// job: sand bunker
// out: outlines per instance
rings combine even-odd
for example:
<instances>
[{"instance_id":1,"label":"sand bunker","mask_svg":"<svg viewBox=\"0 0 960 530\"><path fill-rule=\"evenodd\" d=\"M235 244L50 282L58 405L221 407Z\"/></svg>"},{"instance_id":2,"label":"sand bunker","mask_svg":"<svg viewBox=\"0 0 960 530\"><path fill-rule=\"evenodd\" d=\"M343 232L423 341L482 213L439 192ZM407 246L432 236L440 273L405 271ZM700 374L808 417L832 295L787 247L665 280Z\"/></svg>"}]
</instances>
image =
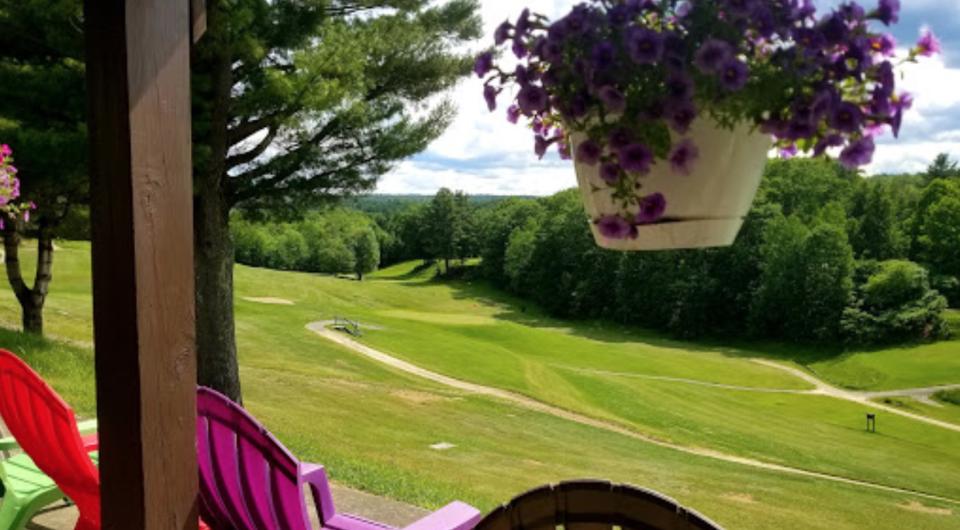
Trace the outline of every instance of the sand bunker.
<instances>
[{"instance_id":1,"label":"sand bunker","mask_svg":"<svg viewBox=\"0 0 960 530\"><path fill-rule=\"evenodd\" d=\"M275 305L296 305L293 301L281 298L269 297L243 297L244 300L257 303Z\"/></svg>"}]
</instances>

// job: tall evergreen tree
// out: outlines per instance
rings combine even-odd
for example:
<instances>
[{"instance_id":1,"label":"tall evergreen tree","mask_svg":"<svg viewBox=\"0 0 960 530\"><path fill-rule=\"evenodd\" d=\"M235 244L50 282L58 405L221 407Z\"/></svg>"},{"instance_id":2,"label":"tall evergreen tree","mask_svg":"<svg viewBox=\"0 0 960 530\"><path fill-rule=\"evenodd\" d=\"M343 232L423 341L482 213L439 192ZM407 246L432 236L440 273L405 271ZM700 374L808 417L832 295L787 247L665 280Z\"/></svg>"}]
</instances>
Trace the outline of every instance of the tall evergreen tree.
<instances>
[{"instance_id":1,"label":"tall evergreen tree","mask_svg":"<svg viewBox=\"0 0 960 530\"><path fill-rule=\"evenodd\" d=\"M22 199L39 205L28 223L14 218L5 219L3 234L7 278L21 306L23 327L26 332L43 333L43 309L50 284L53 279L53 240L61 223L75 205L87 202L85 73L83 59L82 7L80 0L0 0L0 89L0 141L13 147L22 184ZM23 234L37 239L37 266L32 287L24 280L19 254Z\"/></svg>"},{"instance_id":2,"label":"tall evergreen tree","mask_svg":"<svg viewBox=\"0 0 960 530\"><path fill-rule=\"evenodd\" d=\"M208 31L194 52L195 232L197 283L197 328L200 382L240 399L233 314L233 252L228 228L229 212L240 205L250 208L294 208L373 187L377 177L389 170L395 162L421 151L445 130L454 115L450 103L426 104L470 71L471 59L459 45L480 35L476 0L230 0L207 0Z\"/></svg>"},{"instance_id":3,"label":"tall evergreen tree","mask_svg":"<svg viewBox=\"0 0 960 530\"><path fill-rule=\"evenodd\" d=\"M947 153L941 153L935 159L928 168L924 176L927 182L940 179L960 178L960 163L951 159Z\"/></svg>"}]
</instances>

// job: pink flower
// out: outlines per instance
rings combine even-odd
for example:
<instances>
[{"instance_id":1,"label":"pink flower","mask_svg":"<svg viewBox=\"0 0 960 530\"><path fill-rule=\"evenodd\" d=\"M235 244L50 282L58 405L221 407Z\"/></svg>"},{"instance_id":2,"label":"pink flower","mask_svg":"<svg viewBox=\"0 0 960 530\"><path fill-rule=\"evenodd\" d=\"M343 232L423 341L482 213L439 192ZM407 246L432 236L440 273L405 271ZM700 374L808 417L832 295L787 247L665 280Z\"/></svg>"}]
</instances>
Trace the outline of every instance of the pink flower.
<instances>
[{"instance_id":1,"label":"pink flower","mask_svg":"<svg viewBox=\"0 0 960 530\"><path fill-rule=\"evenodd\" d=\"M929 27L924 27L921 31L921 37L917 45L917 53L922 56L929 57L936 55L942 52L942 46L940 40L935 35Z\"/></svg>"}]
</instances>

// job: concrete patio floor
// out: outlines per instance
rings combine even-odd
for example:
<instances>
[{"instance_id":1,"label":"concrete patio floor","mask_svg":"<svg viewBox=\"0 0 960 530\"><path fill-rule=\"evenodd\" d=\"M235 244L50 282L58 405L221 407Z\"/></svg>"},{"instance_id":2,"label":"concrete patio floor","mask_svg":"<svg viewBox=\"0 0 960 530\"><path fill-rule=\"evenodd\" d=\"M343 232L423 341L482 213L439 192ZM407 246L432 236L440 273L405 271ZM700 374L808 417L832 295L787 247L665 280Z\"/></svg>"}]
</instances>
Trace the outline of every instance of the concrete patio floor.
<instances>
[{"instance_id":1,"label":"concrete patio floor","mask_svg":"<svg viewBox=\"0 0 960 530\"><path fill-rule=\"evenodd\" d=\"M426 510L413 506L363 492L339 486L333 485L332 490L338 511L353 514L382 523L401 528L428 514ZM31 530L73 530L77 517L77 512L75 508L61 503L34 518L27 528ZM314 528L320 529L311 499L309 505Z\"/></svg>"}]
</instances>

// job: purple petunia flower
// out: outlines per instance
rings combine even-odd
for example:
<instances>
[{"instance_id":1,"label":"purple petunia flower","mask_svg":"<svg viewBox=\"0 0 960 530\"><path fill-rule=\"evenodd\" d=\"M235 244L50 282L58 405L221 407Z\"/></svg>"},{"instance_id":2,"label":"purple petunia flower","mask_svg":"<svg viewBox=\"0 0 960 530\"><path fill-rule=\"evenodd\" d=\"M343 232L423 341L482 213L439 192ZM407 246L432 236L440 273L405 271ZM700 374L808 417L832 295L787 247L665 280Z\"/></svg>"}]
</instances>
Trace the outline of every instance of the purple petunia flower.
<instances>
[{"instance_id":1,"label":"purple petunia flower","mask_svg":"<svg viewBox=\"0 0 960 530\"><path fill-rule=\"evenodd\" d=\"M642 225L655 223L661 220L666 212L667 202L664 195L658 192L647 196L641 199L640 204L640 210L636 215L636 223Z\"/></svg>"},{"instance_id":2,"label":"purple petunia flower","mask_svg":"<svg viewBox=\"0 0 960 530\"><path fill-rule=\"evenodd\" d=\"M512 50L514 54L518 59L522 59L528 55L529 51L527 47L522 38L518 37L513 40Z\"/></svg>"},{"instance_id":3,"label":"purple petunia flower","mask_svg":"<svg viewBox=\"0 0 960 530\"><path fill-rule=\"evenodd\" d=\"M780 157L784 159L791 159L795 157L799 153L799 149L795 143L791 143L791 144L779 150Z\"/></svg>"},{"instance_id":4,"label":"purple petunia flower","mask_svg":"<svg viewBox=\"0 0 960 530\"><path fill-rule=\"evenodd\" d=\"M591 52L591 65L595 70L604 71L610 68L614 65L616 58L616 49L612 43L605 41L599 43L594 46Z\"/></svg>"},{"instance_id":5,"label":"purple petunia flower","mask_svg":"<svg viewBox=\"0 0 960 530\"><path fill-rule=\"evenodd\" d=\"M570 145L567 141L560 141L558 149L561 160L572 160L572 155Z\"/></svg>"},{"instance_id":6,"label":"purple petunia flower","mask_svg":"<svg viewBox=\"0 0 960 530\"><path fill-rule=\"evenodd\" d=\"M546 153L549 147L550 143L547 139L539 135L535 135L535 153L541 161Z\"/></svg>"},{"instance_id":7,"label":"purple petunia flower","mask_svg":"<svg viewBox=\"0 0 960 530\"><path fill-rule=\"evenodd\" d=\"M893 102L894 113L890 120L890 123L894 137L899 139L900 130L901 130L904 112L912 108L913 102L913 98L910 93L904 92L896 97Z\"/></svg>"},{"instance_id":8,"label":"purple petunia flower","mask_svg":"<svg viewBox=\"0 0 960 530\"><path fill-rule=\"evenodd\" d=\"M497 102L496 100L499 92L496 88L489 84L484 86L484 97L486 101L489 111L492 112L496 110L497 106Z\"/></svg>"},{"instance_id":9,"label":"purple petunia flower","mask_svg":"<svg viewBox=\"0 0 960 530\"><path fill-rule=\"evenodd\" d=\"M697 52L694 61L698 68L704 73L717 73L720 69L733 55L733 49L731 45L724 41L718 39L712 38L703 43L703 44Z\"/></svg>"},{"instance_id":10,"label":"purple petunia flower","mask_svg":"<svg viewBox=\"0 0 960 530\"><path fill-rule=\"evenodd\" d=\"M896 46L896 40L892 34L885 34L880 36L872 38L870 42L871 48L874 52L878 53L885 57L891 57L895 54Z\"/></svg>"},{"instance_id":11,"label":"purple petunia flower","mask_svg":"<svg viewBox=\"0 0 960 530\"><path fill-rule=\"evenodd\" d=\"M845 167L852 170L871 163L875 150L875 143L872 137L867 136L849 145L841 152L840 159L841 164Z\"/></svg>"},{"instance_id":12,"label":"purple petunia flower","mask_svg":"<svg viewBox=\"0 0 960 530\"><path fill-rule=\"evenodd\" d=\"M521 112L518 106L514 104L510 106L507 110L507 117L508 121L512 124L516 124L518 123Z\"/></svg>"},{"instance_id":13,"label":"purple petunia flower","mask_svg":"<svg viewBox=\"0 0 960 530\"><path fill-rule=\"evenodd\" d=\"M940 40L935 35L929 27L924 27L921 32L921 37L917 45L917 53L922 56L927 57L931 57L942 52L942 46Z\"/></svg>"},{"instance_id":14,"label":"purple petunia flower","mask_svg":"<svg viewBox=\"0 0 960 530\"><path fill-rule=\"evenodd\" d=\"M636 227L620 216L614 215L608 215L600 218L595 223L601 235L607 238L614 239L625 239L637 237L637 231Z\"/></svg>"},{"instance_id":15,"label":"purple petunia flower","mask_svg":"<svg viewBox=\"0 0 960 530\"><path fill-rule=\"evenodd\" d=\"M837 134L833 134L826 137L819 141L816 145L813 152L814 156L818 157L824 154L828 149L841 146L843 145L844 141L843 137Z\"/></svg>"},{"instance_id":16,"label":"purple petunia flower","mask_svg":"<svg viewBox=\"0 0 960 530\"><path fill-rule=\"evenodd\" d=\"M530 18L530 9L524 9L518 19L516 23L516 31L518 35L524 35L528 33L531 29Z\"/></svg>"},{"instance_id":17,"label":"purple petunia flower","mask_svg":"<svg viewBox=\"0 0 960 530\"><path fill-rule=\"evenodd\" d=\"M735 59L731 59L723 64L720 70L720 83L723 88L729 91L740 91L746 84L749 77L749 69L747 65L739 60Z\"/></svg>"},{"instance_id":18,"label":"purple petunia flower","mask_svg":"<svg viewBox=\"0 0 960 530\"><path fill-rule=\"evenodd\" d=\"M608 185L613 186L617 185L621 178L622 171L619 165L612 162L602 164L600 171L600 176Z\"/></svg>"},{"instance_id":19,"label":"purple petunia flower","mask_svg":"<svg viewBox=\"0 0 960 530\"><path fill-rule=\"evenodd\" d=\"M653 64L659 61L663 55L664 47L664 43L663 36L658 32L645 28L634 28L629 33L626 40L626 47L633 61L639 64Z\"/></svg>"},{"instance_id":20,"label":"purple petunia flower","mask_svg":"<svg viewBox=\"0 0 960 530\"><path fill-rule=\"evenodd\" d=\"M503 22L495 31L494 36L495 44L499 46L506 42L511 36L512 31L514 27L510 22Z\"/></svg>"},{"instance_id":21,"label":"purple petunia flower","mask_svg":"<svg viewBox=\"0 0 960 530\"><path fill-rule=\"evenodd\" d=\"M624 148L632 143L632 136L629 131L623 128L620 128L613 131L608 138L608 144L611 149L616 150Z\"/></svg>"},{"instance_id":22,"label":"purple petunia flower","mask_svg":"<svg viewBox=\"0 0 960 530\"><path fill-rule=\"evenodd\" d=\"M524 114L529 116L546 110L549 105L549 96L543 88L535 85L526 85L520 91L518 95L518 103L519 107Z\"/></svg>"},{"instance_id":23,"label":"purple petunia flower","mask_svg":"<svg viewBox=\"0 0 960 530\"><path fill-rule=\"evenodd\" d=\"M727 0L723 2L730 14L742 17L749 15L756 4L754 0Z\"/></svg>"},{"instance_id":24,"label":"purple petunia flower","mask_svg":"<svg viewBox=\"0 0 960 530\"><path fill-rule=\"evenodd\" d=\"M829 125L836 130L843 132L852 133L857 131L863 122L863 113L857 105L847 102L841 102L835 109L829 120Z\"/></svg>"},{"instance_id":25,"label":"purple petunia flower","mask_svg":"<svg viewBox=\"0 0 960 530\"><path fill-rule=\"evenodd\" d=\"M847 23L840 14L835 13L821 23L820 28L821 34L828 44L838 44L844 41L847 37L850 31Z\"/></svg>"},{"instance_id":26,"label":"purple petunia flower","mask_svg":"<svg viewBox=\"0 0 960 530\"><path fill-rule=\"evenodd\" d=\"M694 84L690 76L683 72L675 72L669 73L665 81L667 95L672 99L681 100L688 100L692 98L694 94Z\"/></svg>"},{"instance_id":27,"label":"purple petunia flower","mask_svg":"<svg viewBox=\"0 0 960 530\"><path fill-rule=\"evenodd\" d=\"M576 150L576 162L592 166L596 165L599 161L602 154L602 148L595 142L590 139L579 144Z\"/></svg>"},{"instance_id":28,"label":"purple petunia flower","mask_svg":"<svg viewBox=\"0 0 960 530\"><path fill-rule=\"evenodd\" d=\"M675 101L671 100L664 109L665 116L670 127L675 131L681 134L687 133L691 125L696 118L698 113L696 107L692 101L686 100Z\"/></svg>"},{"instance_id":29,"label":"purple petunia flower","mask_svg":"<svg viewBox=\"0 0 960 530\"><path fill-rule=\"evenodd\" d=\"M674 172L685 176L690 174L692 170L692 165L699 157L699 150L691 140L686 139L674 148L669 157L669 161Z\"/></svg>"},{"instance_id":30,"label":"purple petunia flower","mask_svg":"<svg viewBox=\"0 0 960 530\"><path fill-rule=\"evenodd\" d=\"M476 60L474 67L474 71L478 77L482 78L488 74L494 67L494 57L492 52L486 52L479 55Z\"/></svg>"},{"instance_id":31,"label":"purple petunia flower","mask_svg":"<svg viewBox=\"0 0 960 530\"><path fill-rule=\"evenodd\" d=\"M649 172L651 164L653 161L653 153L644 144L635 143L620 149L617 154L620 165L625 171L645 174Z\"/></svg>"},{"instance_id":32,"label":"purple petunia flower","mask_svg":"<svg viewBox=\"0 0 960 530\"><path fill-rule=\"evenodd\" d=\"M599 98L603 103L605 107L610 113L617 114L621 113L626 109L627 103L626 99L623 93L615 87L609 86L605 86L600 89L598 94Z\"/></svg>"},{"instance_id":33,"label":"purple petunia flower","mask_svg":"<svg viewBox=\"0 0 960 530\"><path fill-rule=\"evenodd\" d=\"M889 61L885 61L877 68L876 77L878 84L878 88L883 96L888 98L890 96L894 93L896 86L896 79L893 65Z\"/></svg>"},{"instance_id":34,"label":"purple petunia flower","mask_svg":"<svg viewBox=\"0 0 960 530\"><path fill-rule=\"evenodd\" d=\"M888 26L899 22L899 13L901 8L900 4L900 0L880 0L878 8L875 14L876 18L884 24Z\"/></svg>"}]
</instances>

